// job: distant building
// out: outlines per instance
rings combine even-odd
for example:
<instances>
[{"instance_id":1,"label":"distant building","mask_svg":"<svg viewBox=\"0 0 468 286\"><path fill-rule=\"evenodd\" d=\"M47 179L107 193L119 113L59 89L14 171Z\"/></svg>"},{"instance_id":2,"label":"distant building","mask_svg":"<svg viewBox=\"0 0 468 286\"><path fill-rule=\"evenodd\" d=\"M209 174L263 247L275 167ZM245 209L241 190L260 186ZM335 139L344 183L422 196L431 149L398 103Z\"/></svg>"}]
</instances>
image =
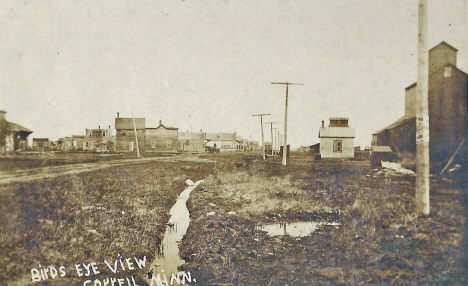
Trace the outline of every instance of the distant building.
<instances>
[{"instance_id":1,"label":"distant building","mask_svg":"<svg viewBox=\"0 0 468 286\"><path fill-rule=\"evenodd\" d=\"M164 126L160 119L159 126L155 128L145 128L145 142L143 146L145 147L145 152L171 153L178 153L178 128Z\"/></svg>"},{"instance_id":2,"label":"distant building","mask_svg":"<svg viewBox=\"0 0 468 286\"><path fill-rule=\"evenodd\" d=\"M22 126L6 120L6 111L0 110L0 154L14 153L14 152L26 150L28 146L27 145L27 137L34 132Z\"/></svg>"},{"instance_id":3,"label":"distant building","mask_svg":"<svg viewBox=\"0 0 468 286\"><path fill-rule=\"evenodd\" d=\"M82 150L86 151L101 152L105 152L114 151L115 139L112 135L112 130L110 125L108 129L101 129L99 125L98 129L86 129L84 138L83 139L83 143ZM80 137L77 137L76 144L79 144ZM75 142L72 137L73 145ZM71 147L75 149L75 146Z\"/></svg>"},{"instance_id":4,"label":"distant building","mask_svg":"<svg viewBox=\"0 0 468 286\"><path fill-rule=\"evenodd\" d=\"M71 137L66 137L62 138L58 138L60 139L57 141L57 150L63 151L67 151L72 150L73 142Z\"/></svg>"},{"instance_id":5,"label":"distant building","mask_svg":"<svg viewBox=\"0 0 468 286\"><path fill-rule=\"evenodd\" d=\"M145 118L120 118L117 112L117 118L115 118L116 139L115 140L115 152L136 152L136 139L134 127L134 120L135 124L140 152L144 152L145 140Z\"/></svg>"},{"instance_id":6,"label":"distant building","mask_svg":"<svg viewBox=\"0 0 468 286\"><path fill-rule=\"evenodd\" d=\"M213 147L215 147L221 151L219 152L235 152L236 150L237 143L236 138L236 133L206 133L206 146Z\"/></svg>"},{"instance_id":7,"label":"distant building","mask_svg":"<svg viewBox=\"0 0 468 286\"><path fill-rule=\"evenodd\" d=\"M452 155L463 139L467 137L468 119L468 75L456 67L457 55L458 50L443 41L429 51L429 88L428 97L430 142L429 140L430 156L431 160L444 161ZM415 152L416 148L416 92L417 82L405 88L405 115L390 125L374 133L372 145L377 146L389 146L395 151L406 151Z\"/></svg>"},{"instance_id":8,"label":"distant building","mask_svg":"<svg viewBox=\"0 0 468 286\"><path fill-rule=\"evenodd\" d=\"M84 140L85 136L83 135L72 135L71 139L72 143L72 150L79 151L83 151L84 149Z\"/></svg>"},{"instance_id":9,"label":"distant building","mask_svg":"<svg viewBox=\"0 0 468 286\"><path fill-rule=\"evenodd\" d=\"M355 129L349 127L348 122L349 118L330 118L330 125L327 127L324 126L324 121L322 121L322 126L319 131L320 145L320 154L322 158L350 158L354 157L354 147Z\"/></svg>"},{"instance_id":10,"label":"distant building","mask_svg":"<svg viewBox=\"0 0 468 286\"><path fill-rule=\"evenodd\" d=\"M247 150L245 151L259 151L260 147L259 146L259 142L257 141L248 141L247 146Z\"/></svg>"},{"instance_id":11,"label":"distant building","mask_svg":"<svg viewBox=\"0 0 468 286\"><path fill-rule=\"evenodd\" d=\"M248 140L243 138L240 136L236 136L236 143L237 141L236 147L236 151L247 151L248 149Z\"/></svg>"},{"instance_id":12,"label":"distant building","mask_svg":"<svg viewBox=\"0 0 468 286\"><path fill-rule=\"evenodd\" d=\"M178 135L179 147L179 151L184 152L204 152L205 144L205 133L201 132L190 132L186 131L188 132L179 132Z\"/></svg>"},{"instance_id":13,"label":"distant building","mask_svg":"<svg viewBox=\"0 0 468 286\"><path fill-rule=\"evenodd\" d=\"M33 138L33 143L32 141L33 146L33 150L38 151L49 151L50 149L50 142L49 138Z\"/></svg>"},{"instance_id":14,"label":"distant building","mask_svg":"<svg viewBox=\"0 0 468 286\"><path fill-rule=\"evenodd\" d=\"M319 154L320 152L320 143L316 143L316 144L309 146L309 152L313 154Z\"/></svg>"}]
</instances>

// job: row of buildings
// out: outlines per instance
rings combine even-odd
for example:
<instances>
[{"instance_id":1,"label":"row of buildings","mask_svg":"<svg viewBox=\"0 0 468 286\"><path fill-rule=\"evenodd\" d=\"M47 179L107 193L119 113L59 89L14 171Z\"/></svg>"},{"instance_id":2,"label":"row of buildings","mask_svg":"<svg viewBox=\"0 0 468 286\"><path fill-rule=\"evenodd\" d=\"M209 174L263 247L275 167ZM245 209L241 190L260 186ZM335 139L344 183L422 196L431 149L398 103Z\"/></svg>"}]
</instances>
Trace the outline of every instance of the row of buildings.
<instances>
[{"instance_id":1,"label":"row of buildings","mask_svg":"<svg viewBox=\"0 0 468 286\"><path fill-rule=\"evenodd\" d=\"M207 147L222 152L249 151L259 151L259 141L253 141L243 138L235 133L218 133L196 132L179 132L178 128L164 126L160 120L158 127L147 127L145 118L121 118L118 112L115 121L115 128L107 128L85 129L85 135L73 135L61 138L55 142L47 138L32 138L32 146L28 146L28 136L34 132L13 122L6 121L6 111L0 110L0 155L29 150L40 151L79 151L102 152L136 152L138 147L140 152L153 153L203 152Z\"/></svg>"},{"instance_id":2,"label":"row of buildings","mask_svg":"<svg viewBox=\"0 0 468 286\"><path fill-rule=\"evenodd\" d=\"M54 149L64 151L70 151L117 152L137 152L137 145L140 152L151 153L205 152L206 147L214 148L220 152L249 151L256 151L260 148L258 142L245 139L235 133L221 133L193 132L179 132L178 128L166 126L160 121L158 127L146 127L146 118L123 118L117 113L114 130L110 125L106 129L102 129L100 126L96 129L86 129L85 135L72 135L68 137L61 138L56 142L49 142L49 149ZM37 146L33 139L33 148Z\"/></svg>"}]
</instances>

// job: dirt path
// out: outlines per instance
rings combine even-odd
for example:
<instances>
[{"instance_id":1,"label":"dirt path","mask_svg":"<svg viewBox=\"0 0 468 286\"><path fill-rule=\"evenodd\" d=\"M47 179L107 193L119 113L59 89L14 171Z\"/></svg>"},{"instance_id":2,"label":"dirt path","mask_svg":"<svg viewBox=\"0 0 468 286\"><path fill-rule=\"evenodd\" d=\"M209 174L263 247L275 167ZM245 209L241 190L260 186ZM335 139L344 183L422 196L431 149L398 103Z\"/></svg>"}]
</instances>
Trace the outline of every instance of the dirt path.
<instances>
[{"instance_id":1,"label":"dirt path","mask_svg":"<svg viewBox=\"0 0 468 286\"><path fill-rule=\"evenodd\" d=\"M137 164L155 161L174 161L187 159L180 157L150 157L152 158L129 159L102 162L90 163L83 163L59 166L53 166L37 168L25 170L21 170L11 173L0 172L0 185L23 182L55 177L68 174L75 174L103 169L115 166L119 166L133 164Z\"/></svg>"}]
</instances>

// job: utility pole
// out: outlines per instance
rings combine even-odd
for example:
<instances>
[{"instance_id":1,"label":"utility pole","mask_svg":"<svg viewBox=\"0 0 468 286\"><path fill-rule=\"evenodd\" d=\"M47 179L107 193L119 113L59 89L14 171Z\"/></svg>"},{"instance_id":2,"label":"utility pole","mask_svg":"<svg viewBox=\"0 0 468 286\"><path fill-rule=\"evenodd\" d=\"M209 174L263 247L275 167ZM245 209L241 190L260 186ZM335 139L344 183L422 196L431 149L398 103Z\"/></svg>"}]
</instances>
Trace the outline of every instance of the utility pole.
<instances>
[{"instance_id":1,"label":"utility pole","mask_svg":"<svg viewBox=\"0 0 468 286\"><path fill-rule=\"evenodd\" d=\"M283 157L282 164L285 166L287 163L287 121L288 101L288 89L289 85L305 85L302 83L297 83L283 82L285 83L277 82L272 82L272 84L279 84L286 85L286 93L285 108L285 112L284 131L284 138Z\"/></svg>"},{"instance_id":2,"label":"utility pole","mask_svg":"<svg viewBox=\"0 0 468 286\"><path fill-rule=\"evenodd\" d=\"M278 132L278 137L279 135L278 140L279 138L278 144L279 144L278 148L279 146L278 150L280 151L281 143L283 140L283 134L282 132Z\"/></svg>"},{"instance_id":3,"label":"utility pole","mask_svg":"<svg viewBox=\"0 0 468 286\"><path fill-rule=\"evenodd\" d=\"M272 145L271 155L274 155L273 150L274 149L273 144L273 129L272 125L275 123L279 123L277 122L267 122L264 124L270 124L271 128L271 145L272 143L271 147Z\"/></svg>"},{"instance_id":4,"label":"utility pole","mask_svg":"<svg viewBox=\"0 0 468 286\"><path fill-rule=\"evenodd\" d=\"M261 125L262 141L262 155L264 161L265 159L265 148L264 141L263 124L263 116L271 115L269 114L257 114L255 115L251 115L254 116L260 116L261 120Z\"/></svg>"},{"instance_id":5,"label":"utility pole","mask_svg":"<svg viewBox=\"0 0 468 286\"><path fill-rule=\"evenodd\" d=\"M277 131L279 128L272 128L274 131L273 130L275 138L273 146L274 150L276 151L277 143L278 142ZM273 154L274 156L274 153Z\"/></svg>"},{"instance_id":6,"label":"utility pole","mask_svg":"<svg viewBox=\"0 0 468 286\"><path fill-rule=\"evenodd\" d=\"M280 136L280 130L278 130L277 133L277 146L278 154L279 156L280 146L281 139Z\"/></svg>"},{"instance_id":7,"label":"utility pole","mask_svg":"<svg viewBox=\"0 0 468 286\"><path fill-rule=\"evenodd\" d=\"M428 0L419 0L418 27L418 73L416 107L416 165L417 169L416 178L416 191L415 195L416 211L418 214L429 215L430 211L429 180L429 169L430 165L429 154L429 124L428 101L428 74L429 70L427 41L428 37Z\"/></svg>"},{"instance_id":8,"label":"utility pole","mask_svg":"<svg viewBox=\"0 0 468 286\"><path fill-rule=\"evenodd\" d=\"M139 146L138 143L139 145L138 141L138 137L137 133L135 120L134 115L132 110L132 115L134 128L136 143L137 153L137 157L140 158Z\"/></svg>"}]
</instances>

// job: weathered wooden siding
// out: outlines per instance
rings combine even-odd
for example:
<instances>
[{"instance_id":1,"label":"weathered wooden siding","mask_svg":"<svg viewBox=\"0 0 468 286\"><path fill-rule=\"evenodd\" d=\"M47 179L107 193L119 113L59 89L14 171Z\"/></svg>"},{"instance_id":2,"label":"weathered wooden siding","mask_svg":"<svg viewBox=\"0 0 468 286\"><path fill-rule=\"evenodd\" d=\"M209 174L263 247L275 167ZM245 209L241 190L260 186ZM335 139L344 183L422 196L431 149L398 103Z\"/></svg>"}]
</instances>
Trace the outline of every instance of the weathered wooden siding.
<instances>
[{"instance_id":1,"label":"weathered wooden siding","mask_svg":"<svg viewBox=\"0 0 468 286\"><path fill-rule=\"evenodd\" d=\"M443 159L451 155L460 143L467 135L468 121L467 107L468 93L467 89L468 76L453 66L447 66L442 68L430 75L429 96L430 143L431 156L439 159Z\"/></svg>"},{"instance_id":2,"label":"weathered wooden siding","mask_svg":"<svg viewBox=\"0 0 468 286\"><path fill-rule=\"evenodd\" d=\"M145 148L146 152L153 152L174 153L178 152L178 129L166 129L163 127L153 129L146 129Z\"/></svg>"},{"instance_id":3,"label":"weathered wooden siding","mask_svg":"<svg viewBox=\"0 0 468 286\"><path fill-rule=\"evenodd\" d=\"M322 158L353 158L354 156L354 138L321 138L320 145L320 153ZM341 140L342 144L342 152L334 152L333 149L333 145L335 140Z\"/></svg>"},{"instance_id":4,"label":"weathered wooden siding","mask_svg":"<svg viewBox=\"0 0 468 286\"><path fill-rule=\"evenodd\" d=\"M115 148L116 152L130 152L129 149L130 142L133 142L134 149L133 152L137 152L136 144L135 133L133 129L130 130L118 129L116 133L115 142ZM137 130L139 147L140 147L140 152L144 152L145 140L145 134L144 130Z\"/></svg>"}]
</instances>

